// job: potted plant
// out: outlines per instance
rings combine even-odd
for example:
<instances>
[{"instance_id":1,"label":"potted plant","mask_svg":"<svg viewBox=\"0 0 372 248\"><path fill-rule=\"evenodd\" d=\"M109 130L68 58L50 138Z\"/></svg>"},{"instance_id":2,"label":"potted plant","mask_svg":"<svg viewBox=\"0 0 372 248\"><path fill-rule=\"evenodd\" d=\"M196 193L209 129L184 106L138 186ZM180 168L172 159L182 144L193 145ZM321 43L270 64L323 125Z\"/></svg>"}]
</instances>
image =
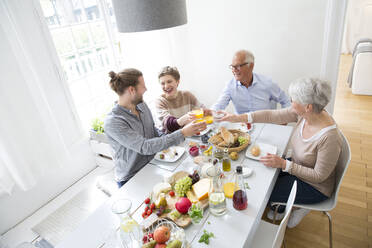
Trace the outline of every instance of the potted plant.
<instances>
[{"instance_id":1,"label":"potted plant","mask_svg":"<svg viewBox=\"0 0 372 248\"><path fill-rule=\"evenodd\" d=\"M92 128L90 131L90 138L99 142L108 143L107 138L104 133L104 126L103 128L104 123L102 119L100 118L94 118L92 122Z\"/></svg>"}]
</instances>

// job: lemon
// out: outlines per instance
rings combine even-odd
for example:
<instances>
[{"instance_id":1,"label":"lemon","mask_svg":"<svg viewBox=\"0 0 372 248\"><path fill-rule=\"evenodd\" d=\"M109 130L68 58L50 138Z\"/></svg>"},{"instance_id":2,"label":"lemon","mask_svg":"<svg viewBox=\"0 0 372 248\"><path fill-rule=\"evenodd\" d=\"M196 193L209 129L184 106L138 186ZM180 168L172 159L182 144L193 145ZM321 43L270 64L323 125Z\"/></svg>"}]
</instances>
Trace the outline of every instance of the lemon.
<instances>
[{"instance_id":1,"label":"lemon","mask_svg":"<svg viewBox=\"0 0 372 248\"><path fill-rule=\"evenodd\" d=\"M217 205L225 201L225 195L222 193L212 193L209 197L209 202L210 204Z\"/></svg>"},{"instance_id":2,"label":"lemon","mask_svg":"<svg viewBox=\"0 0 372 248\"><path fill-rule=\"evenodd\" d=\"M133 231L133 227L134 229L137 225L138 227L138 223L133 219L131 219L127 221L126 222L121 224L121 227L124 232L129 232Z\"/></svg>"}]
</instances>

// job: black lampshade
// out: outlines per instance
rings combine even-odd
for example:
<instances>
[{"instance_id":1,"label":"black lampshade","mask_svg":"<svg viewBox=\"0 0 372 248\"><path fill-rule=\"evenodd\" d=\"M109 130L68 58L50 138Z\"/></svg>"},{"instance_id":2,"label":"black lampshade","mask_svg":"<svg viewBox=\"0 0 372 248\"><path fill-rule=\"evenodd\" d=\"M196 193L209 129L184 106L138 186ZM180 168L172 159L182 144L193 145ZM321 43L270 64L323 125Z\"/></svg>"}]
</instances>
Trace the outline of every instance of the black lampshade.
<instances>
[{"instance_id":1,"label":"black lampshade","mask_svg":"<svg viewBox=\"0 0 372 248\"><path fill-rule=\"evenodd\" d=\"M113 6L119 32L134 32L147 31L168 28L182 25L187 23L186 4L185 0L113 0Z\"/></svg>"}]
</instances>

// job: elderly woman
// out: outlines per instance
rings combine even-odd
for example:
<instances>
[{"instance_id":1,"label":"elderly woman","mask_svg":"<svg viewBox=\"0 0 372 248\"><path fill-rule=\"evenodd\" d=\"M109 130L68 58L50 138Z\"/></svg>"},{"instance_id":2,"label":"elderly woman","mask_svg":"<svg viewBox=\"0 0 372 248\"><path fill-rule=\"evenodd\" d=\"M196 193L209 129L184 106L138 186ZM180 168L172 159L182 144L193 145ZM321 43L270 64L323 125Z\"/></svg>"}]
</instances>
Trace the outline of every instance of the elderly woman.
<instances>
[{"instance_id":1,"label":"elderly woman","mask_svg":"<svg viewBox=\"0 0 372 248\"><path fill-rule=\"evenodd\" d=\"M158 117L162 124L164 130L169 133L179 129L180 128L196 119L195 115L190 112L194 109L204 109L204 112L206 115L210 114L210 110L204 108L204 105L200 103L197 99L191 92L187 91L182 91L178 90L178 86L180 82L180 74L176 67L165 66L160 72L158 76L162 89L164 93L156 100L156 108Z\"/></svg>"},{"instance_id":2,"label":"elderly woman","mask_svg":"<svg viewBox=\"0 0 372 248\"><path fill-rule=\"evenodd\" d=\"M257 111L246 114L234 115L226 113L222 120L234 122L246 122L251 123L255 122L280 124L292 122L296 122L290 141L290 146L293 150L291 159L286 160L274 154L267 154L261 158L261 162L268 167L280 168L282 170L277 180L269 201L272 202L286 202L294 181L297 180L297 194L295 203L304 204L310 204L320 202L330 197L334 189L335 181L335 169L342 145L342 141L340 133L332 116L324 109L331 99L331 87L327 82L314 78L303 78L291 83L289 90L289 94L291 98L291 107L286 109ZM310 210L298 209L293 211L288 223L288 227L293 227L300 223L301 220ZM284 207L279 208L279 219L284 216ZM273 219L273 210L268 211L268 218Z\"/></svg>"}]
</instances>

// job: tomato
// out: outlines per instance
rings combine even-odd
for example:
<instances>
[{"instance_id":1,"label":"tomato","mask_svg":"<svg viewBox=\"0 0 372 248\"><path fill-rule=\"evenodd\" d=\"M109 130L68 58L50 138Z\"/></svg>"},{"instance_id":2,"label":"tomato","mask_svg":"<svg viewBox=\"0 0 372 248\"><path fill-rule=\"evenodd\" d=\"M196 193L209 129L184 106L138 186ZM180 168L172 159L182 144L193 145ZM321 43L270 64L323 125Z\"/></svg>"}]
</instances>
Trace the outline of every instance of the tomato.
<instances>
[{"instance_id":1,"label":"tomato","mask_svg":"<svg viewBox=\"0 0 372 248\"><path fill-rule=\"evenodd\" d=\"M248 130L251 129L251 123L246 123L247 128Z\"/></svg>"},{"instance_id":2,"label":"tomato","mask_svg":"<svg viewBox=\"0 0 372 248\"><path fill-rule=\"evenodd\" d=\"M150 209L149 208L147 205L144 210L144 212L146 212Z\"/></svg>"},{"instance_id":3,"label":"tomato","mask_svg":"<svg viewBox=\"0 0 372 248\"><path fill-rule=\"evenodd\" d=\"M145 204L149 204L151 200L149 199L151 198L146 198L144 202Z\"/></svg>"},{"instance_id":4,"label":"tomato","mask_svg":"<svg viewBox=\"0 0 372 248\"><path fill-rule=\"evenodd\" d=\"M152 210L150 209L149 209L146 214L149 215L153 214L152 213Z\"/></svg>"},{"instance_id":5,"label":"tomato","mask_svg":"<svg viewBox=\"0 0 372 248\"><path fill-rule=\"evenodd\" d=\"M155 209L155 204L153 203L150 205L150 209L153 210Z\"/></svg>"},{"instance_id":6,"label":"tomato","mask_svg":"<svg viewBox=\"0 0 372 248\"><path fill-rule=\"evenodd\" d=\"M146 212L143 212L142 215L143 218L146 218L147 216Z\"/></svg>"},{"instance_id":7,"label":"tomato","mask_svg":"<svg viewBox=\"0 0 372 248\"><path fill-rule=\"evenodd\" d=\"M175 192L174 191L170 191L169 194L171 197L175 196Z\"/></svg>"}]
</instances>

